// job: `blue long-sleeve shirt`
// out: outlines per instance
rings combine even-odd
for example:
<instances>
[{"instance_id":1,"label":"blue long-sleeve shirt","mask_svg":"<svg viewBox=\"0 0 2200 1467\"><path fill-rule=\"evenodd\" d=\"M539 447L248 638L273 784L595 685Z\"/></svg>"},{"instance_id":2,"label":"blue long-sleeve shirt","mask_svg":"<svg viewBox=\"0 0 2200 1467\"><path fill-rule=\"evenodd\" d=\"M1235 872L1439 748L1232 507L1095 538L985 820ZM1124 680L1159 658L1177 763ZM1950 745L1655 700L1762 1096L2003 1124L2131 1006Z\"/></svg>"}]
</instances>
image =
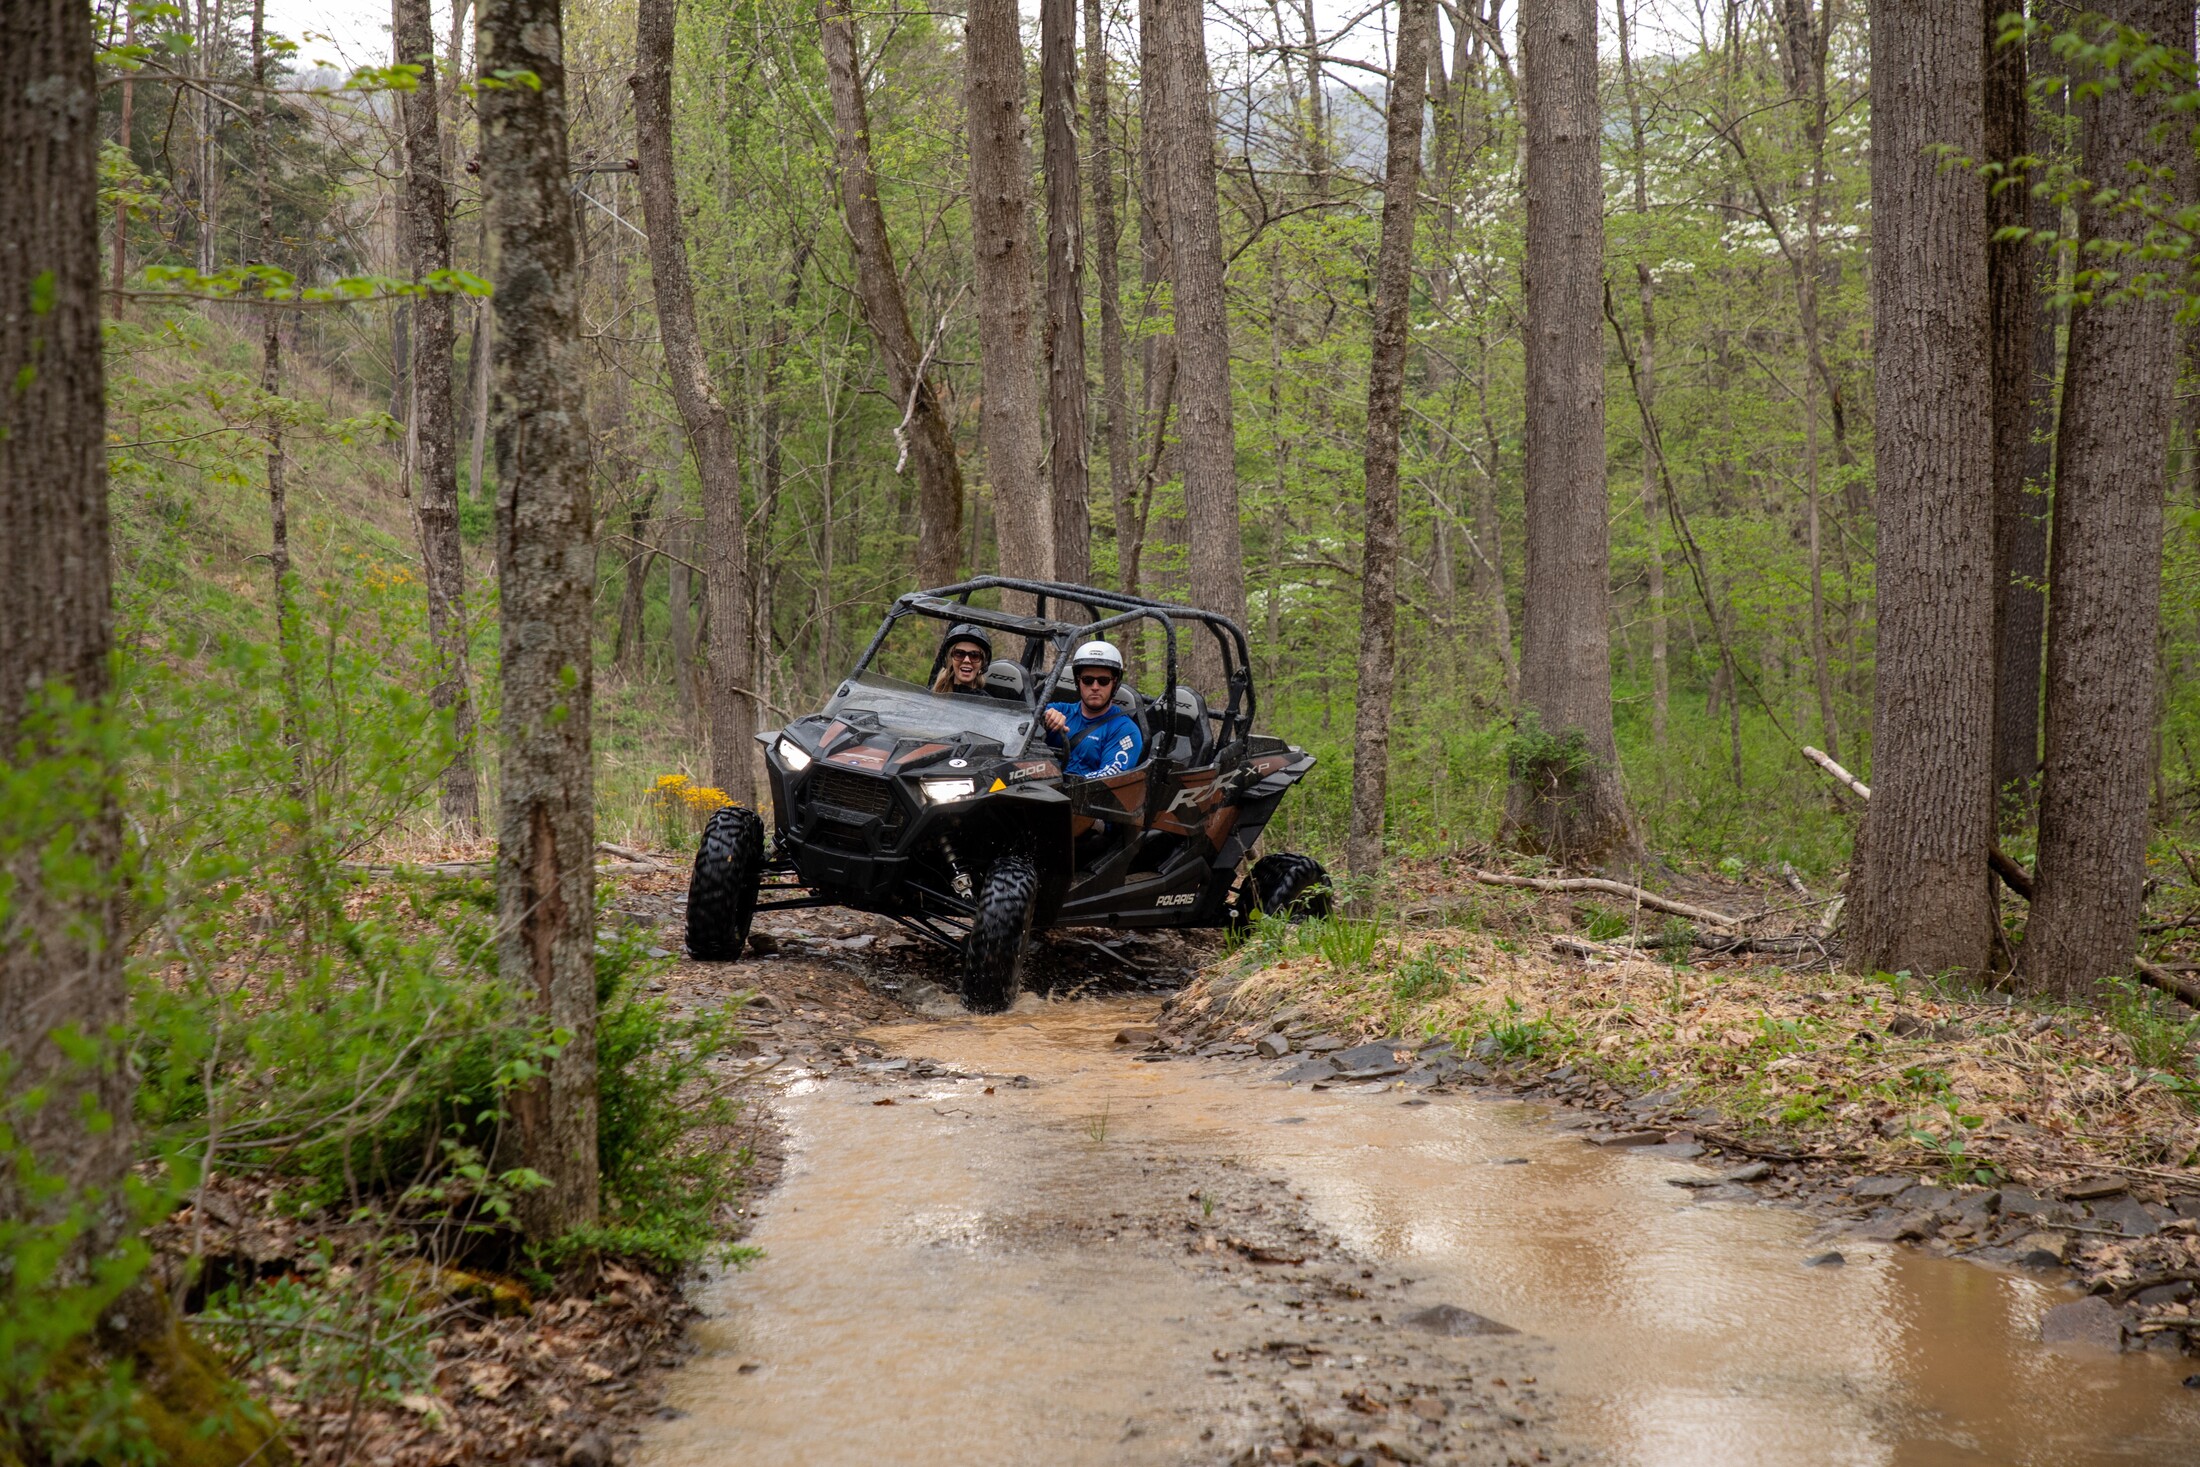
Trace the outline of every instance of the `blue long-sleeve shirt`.
<instances>
[{"instance_id":1,"label":"blue long-sleeve shirt","mask_svg":"<svg viewBox=\"0 0 2200 1467\"><path fill-rule=\"evenodd\" d=\"M1080 702L1055 702L1047 706L1064 714L1067 722L1064 732L1047 731L1046 741L1051 747L1068 750L1064 766L1065 773L1089 778L1127 772L1141 761L1144 740L1132 718L1112 703L1098 720L1087 717Z\"/></svg>"}]
</instances>

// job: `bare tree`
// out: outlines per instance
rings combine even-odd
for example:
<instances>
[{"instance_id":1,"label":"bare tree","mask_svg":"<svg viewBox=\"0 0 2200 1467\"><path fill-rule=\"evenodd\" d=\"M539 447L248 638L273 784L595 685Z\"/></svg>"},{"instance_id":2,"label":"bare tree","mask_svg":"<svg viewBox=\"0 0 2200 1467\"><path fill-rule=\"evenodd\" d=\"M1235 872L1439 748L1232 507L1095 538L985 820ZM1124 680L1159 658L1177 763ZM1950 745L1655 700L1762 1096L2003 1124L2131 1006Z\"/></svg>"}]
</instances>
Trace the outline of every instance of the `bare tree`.
<instances>
[{"instance_id":1,"label":"bare tree","mask_svg":"<svg viewBox=\"0 0 2200 1467\"><path fill-rule=\"evenodd\" d=\"M549 1181L521 1198L522 1225L540 1240L595 1222L598 1214L591 623L594 559L588 430L580 389L577 246L568 158L563 27L560 0L484 0L477 10L482 169L492 238L497 309L492 414L496 474L502 692L497 879L500 976L565 1037L543 1078L513 1093L511 1133L521 1161Z\"/></svg>"},{"instance_id":2,"label":"bare tree","mask_svg":"<svg viewBox=\"0 0 2200 1467\"><path fill-rule=\"evenodd\" d=\"M432 705L451 718L457 751L442 780L441 813L470 835L479 828L480 812L474 753L475 725L469 690L463 552L458 513L456 422L452 394L454 329L452 296L441 289L415 299L406 444L411 489L422 553L430 635L438 663ZM404 184L398 222L403 259L414 280L450 268L449 204L445 178L434 37L428 0L392 0L392 37L398 63L422 68L414 88L398 95L403 132Z\"/></svg>"},{"instance_id":3,"label":"bare tree","mask_svg":"<svg viewBox=\"0 0 2200 1467\"><path fill-rule=\"evenodd\" d=\"M1670 697L1663 516L1656 454L1650 427L1656 411L1656 290L1649 255L1639 253L1634 267L1641 320L1635 381L1642 425L1640 441L1640 493L1647 549L1646 582L1651 640L1652 691L1651 720L1653 742L1661 748L1666 744ZM1614 0L1621 77L1630 125L1633 209L1644 224L1650 219L1646 136L1630 42L1628 0Z\"/></svg>"},{"instance_id":4,"label":"bare tree","mask_svg":"<svg viewBox=\"0 0 2200 1467\"><path fill-rule=\"evenodd\" d=\"M2090 993L2100 977L2128 972L2136 949L2143 899L2155 704L2164 482L2179 345L2171 303L2161 291L2119 300L2104 283L2072 306L2055 479L2048 606L2044 769L2041 787L2036 891L2021 961L2028 988L2072 999ZM2171 177L2179 156L2159 97L2136 95L2130 77L2088 76L2078 94L2084 172L2110 188L2133 176ZM2133 275L2149 268L2136 253L2149 234L2144 214L2086 189L2078 206L2083 256ZM2171 0L2110 0L2099 7L2102 16L2190 54L2194 11Z\"/></svg>"},{"instance_id":5,"label":"bare tree","mask_svg":"<svg viewBox=\"0 0 2200 1467\"><path fill-rule=\"evenodd\" d=\"M970 158L971 227L984 400L981 424L1002 574L1043 578L1051 576L1055 562L1052 496L1041 474L1039 390L1032 327L1033 250L1029 198L1030 163L1024 107L1025 67L1015 0L969 0L965 44L965 88Z\"/></svg>"},{"instance_id":6,"label":"bare tree","mask_svg":"<svg viewBox=\"0 0 2200 1467\"><path fill-rule=\"evenodd\" d=\"M1878 647L1873 726L1873 785L1850 889L1851 961L1864 970L1977 971L1988 965L1993 940L1986 857L1992 830L1992 450L1984 196L1976 174L1945 167L1939 149L1979 158L1983 147L1983 12L1976 0L1876 5L1871 22L1873 273L1878 513Z\"/></svg>"},{"instance_id":7,"label":"bare tree","mask_svg":"<svg viewBox=\"0 0 2200 1467\"><path fill-rule=\"evenodd\" d=\"M1244 561L1239 517L1224 264L1214 153L1215 139L1202 5L1196 0L1152 0L1152 14L1158 28L1157 60L1167 75L1159 96L1160 112L1147 123L1159 127L1171 282L1174 288L1175 388L1184 477L1189 601L1242 621L1245 615ZM1191 680L1213 690L1220 680L1219 651L1213 638L1193 638Z\"/></svg>"},{"instance_id":8,"label":"bare tree","mask_svg":"<svg viewBox=\"0 0 2200 1467\"><path fill-rule=\"evenodd\" d=\"M1109 62L1100 0L1085 0L1083 13L1088 127L1092 148L1089 174L1093 216L1094 270L1100 297L1102 403L1119 588L1129 589L1132 478L1131 419L1126 371L1126 343L1121 301L1119 252L1121 235L1117 204L1110 101Z\"/></svg>"},{"instance_id":9,"label":"bare tree","mask_svg":"<svg viewBox=\"0 0 2200 1467\"><path fill-rule=\"evenodd\" d=\"M708 718L714 783L736 804L755 805L754 635L747 587L748 553L738 444L728 414L714 390L697 324L672 154L672 66L676 0L639 0L637 7L637 65L630 82L635 101L638 159L658 319L671 383L701 478L710 629Z\"/></svg>"},{"instance_id":10,"label":"bare tree","mask_svg":"<svg viewBox=\"0 0 2200 1467\"><path fill-rule=\"evenodd\" d=\"M1364 461L1364 539L1351 807L1346 864L1354 879L1371 879L1381 870L1386 808L1389 738L1396 664L1396 612L1400 506L1399 474L1405 365L1408 351L1415 219L1421 174L1423 116L1435 19L1434 0L1399 0L1394 67L1388 86L1384 202L1377 260Z\"/></svg>"},{"instance_id":11,"label":"bare tree","mask_svg":"<svg viewBox=\"0 0 2200 1467\"><path fill-rule=\"evenodd\" d=\"M1610 701L1602 321L1602 231L1595 0L1529 0L1520 13L1526 190L1526 549L1520 695L1529 726L1517 740L1502 832L1506 843L1576 864L1633 858L1640 846L1621 790Z\"/></svg>"},{"instance_id":12,"label":"bare tree","mask_svg":"<svg viewBox=\"0 0 2200 1467\"><path fill-rule=\"evenodd\" d=\"M6 1119L37 1170L63 1184L58 1194L41 1198L12 1164L0 1168L0 1216L51 1225L82 1204L91 1224L78 1249L81 1263L106 1253L127 1223L122 1194L133 1148L130 1070L116 1043L127 1012L118 892L105 880L121 850L120 817L95 740L72 728L71 706L97 713L108 696L112 633L96 165L101 143L90 9L81 5L37 4L0 9L0 185L13 210L0 241L0 473L0 744L17 770L50 759L50 777L20 781L0 878L0 1047ZM73 881L46 859L59 841L98 875ZM71 1054L73 1035L93 1048L92 1058Z\"/></svg>"},{"instance_id":13,"label":"bare tree","mask_svg":"<svg viewBox=\"0 0 2200 1467\"><path fill-rule=\"evenodd\" d=\"M2022 176L1994 178L1988 192L1988 278L1993 451L1994 783L2006 802L2029 781L2036 763L2038 681L2041 651L2037 584L2024 584L2024 563L2035 541L2045 544L2030 476L2034 422L2033 346L2037 323L2037 273L2041 247L2030 241L1997 239L2002 231L2030 223ZM1986 161L2005 169L2028 152L2027 56L2024 44L2000 45L1996 33L2005 0L1984 0L1987 52L1984 70L1983 111ZM2029 579L2037 583L2039 567L2033 566Z\"/></svg>"},{"instance_id":14,"label":"bare tree","mask_svg":"<svg viewBox=\"0 0 2200 1467\"><path fill-rule=\"evenodd\" d=\"M865 321L887 367L888 378L904 411L902 441L915 470L919 485L917 577L924 586L952 582L960 559L964 490L959 460L940 397L927 376L928 354L921 348L912 329L902 284L896 269L873 164L852 0L820 0L821 39L834 118L838 180Z\"/></svg>"},{"instance_id":15,"label":"bare tree","mask_svg":"<svg viewBox=\"0 0 2200 1467\"><path fill-rule=\"evenodd\" d=\"M1049 435L1048 462L1055 578L1082 585L1090 580L1089 464L1083 292L1082 186L1076 122L1076 0L1041 0L1041 84L1044 170L1047 195L1046 329Z\"/></svg>"}]
</instances>

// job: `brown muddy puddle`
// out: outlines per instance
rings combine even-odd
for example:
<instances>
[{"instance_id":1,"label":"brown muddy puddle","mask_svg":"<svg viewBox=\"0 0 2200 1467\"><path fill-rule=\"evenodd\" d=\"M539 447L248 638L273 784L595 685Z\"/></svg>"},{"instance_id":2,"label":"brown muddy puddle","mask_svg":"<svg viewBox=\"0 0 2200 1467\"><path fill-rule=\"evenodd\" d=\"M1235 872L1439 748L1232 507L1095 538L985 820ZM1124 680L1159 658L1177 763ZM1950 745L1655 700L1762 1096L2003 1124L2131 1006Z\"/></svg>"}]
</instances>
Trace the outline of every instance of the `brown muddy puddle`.
<instances>
[{"instance_id":1,"label":"brown muddy puddle","mask_svg":"<svg viewBox=\"0 0 2200 1467\"><path fill-rule=\"evenodd\" d=\"M753 1237L765 1260L714 1286L699 1359L674 1379L670 1400L688 1414L651 1431L642 1459L656 1467L757 1462L1047 1464L1205 1462L1223 1455L1201 1437L1216 1402L1208 1347L1230 1328L1243 1302L1195 1285L1164 1254L1095 1247L1143 1155L1227 1157L1288 1179L1321 1223L1370 1263L1411 1276L1414 1302L1455 1304L1512 1324L1535 1339L1563 1437L1611 1461L1644 1467L2200 1463L2200 1393L2179 1386L2196 1363L2162 1355L2076 1355L2037 1344L2038 1314L2070 1294L2036 1280L1844 1237L1845 1267L1804 1267L1823 1244L1806 1215L1751 1203L1696 1203L1665 1179L1701 1170L1673 1159L1596 1148L1550 1126L1550 1107L1463 1093L1408 1106L1400 1093L1311 1092L1252 1082L1261 1072L1198 1060L1140 1064L1110 1042L1117 1028L1152 1012L1144 1001L1055 1004L1034 1015L900 1026L874 1032L889 1048L996 1078L908 1082L895 1088L798 1079L783 1096L790 1164Z\"/></svg>"}]
</instances>

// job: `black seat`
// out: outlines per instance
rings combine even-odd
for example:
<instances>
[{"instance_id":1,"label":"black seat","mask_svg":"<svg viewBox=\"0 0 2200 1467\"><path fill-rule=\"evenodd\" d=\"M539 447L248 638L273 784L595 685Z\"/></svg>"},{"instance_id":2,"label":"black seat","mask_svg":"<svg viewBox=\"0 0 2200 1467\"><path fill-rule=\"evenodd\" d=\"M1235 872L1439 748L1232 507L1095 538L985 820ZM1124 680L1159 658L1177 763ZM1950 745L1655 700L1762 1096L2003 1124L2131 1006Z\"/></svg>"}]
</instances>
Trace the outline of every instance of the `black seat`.
<instances>
[{"instance_id":1,"label":"black seat","mask_svg":"<svg viewBox=\"0 0 2200 1467\"><path fill-rule=\"evenodd\" d=\"M1021 704L1026 703L1031 680L1030 672L1015 660L1003 658L991 661L984 678L984 690L988 696Z\"/></svg>"},{"instance_id":2,"label":"black seat","mask_svg":"<svg viewBox=\"0 0 2200 1467\"><path fill-rule=\"evenodd\" d=\"M1149 752L1181 765L1196 766L1205 763L1211 754L1212 733L1206 701L1194 688L1178 685L1169 699L1157 697L1149 701L1146 722L1149 726Z\"/></svg>"}]
</instances>

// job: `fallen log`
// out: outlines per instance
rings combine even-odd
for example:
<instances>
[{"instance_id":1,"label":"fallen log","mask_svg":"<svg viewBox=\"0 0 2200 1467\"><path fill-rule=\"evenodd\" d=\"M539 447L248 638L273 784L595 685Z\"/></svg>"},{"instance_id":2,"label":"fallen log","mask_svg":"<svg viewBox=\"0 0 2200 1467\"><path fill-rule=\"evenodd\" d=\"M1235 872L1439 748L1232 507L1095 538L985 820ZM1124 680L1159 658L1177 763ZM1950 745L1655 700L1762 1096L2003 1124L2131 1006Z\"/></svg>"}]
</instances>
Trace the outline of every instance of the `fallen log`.
<instances>
[{"instance_id":1,"label":"fallen log","mask_svg":"<svg viewBox=\"0 0 2200 1467\"><path fill-rule=\"evenodd\" d=\"M1480 883L1553 892L1595 892L1625 898L1642 906L1729 930L1740 930L1740 919L1724 913L1663 897L1638 887L1603 878L1547 878L1518 876L1477 870L1472 874Z\"/></svg>"}]
</instances>

